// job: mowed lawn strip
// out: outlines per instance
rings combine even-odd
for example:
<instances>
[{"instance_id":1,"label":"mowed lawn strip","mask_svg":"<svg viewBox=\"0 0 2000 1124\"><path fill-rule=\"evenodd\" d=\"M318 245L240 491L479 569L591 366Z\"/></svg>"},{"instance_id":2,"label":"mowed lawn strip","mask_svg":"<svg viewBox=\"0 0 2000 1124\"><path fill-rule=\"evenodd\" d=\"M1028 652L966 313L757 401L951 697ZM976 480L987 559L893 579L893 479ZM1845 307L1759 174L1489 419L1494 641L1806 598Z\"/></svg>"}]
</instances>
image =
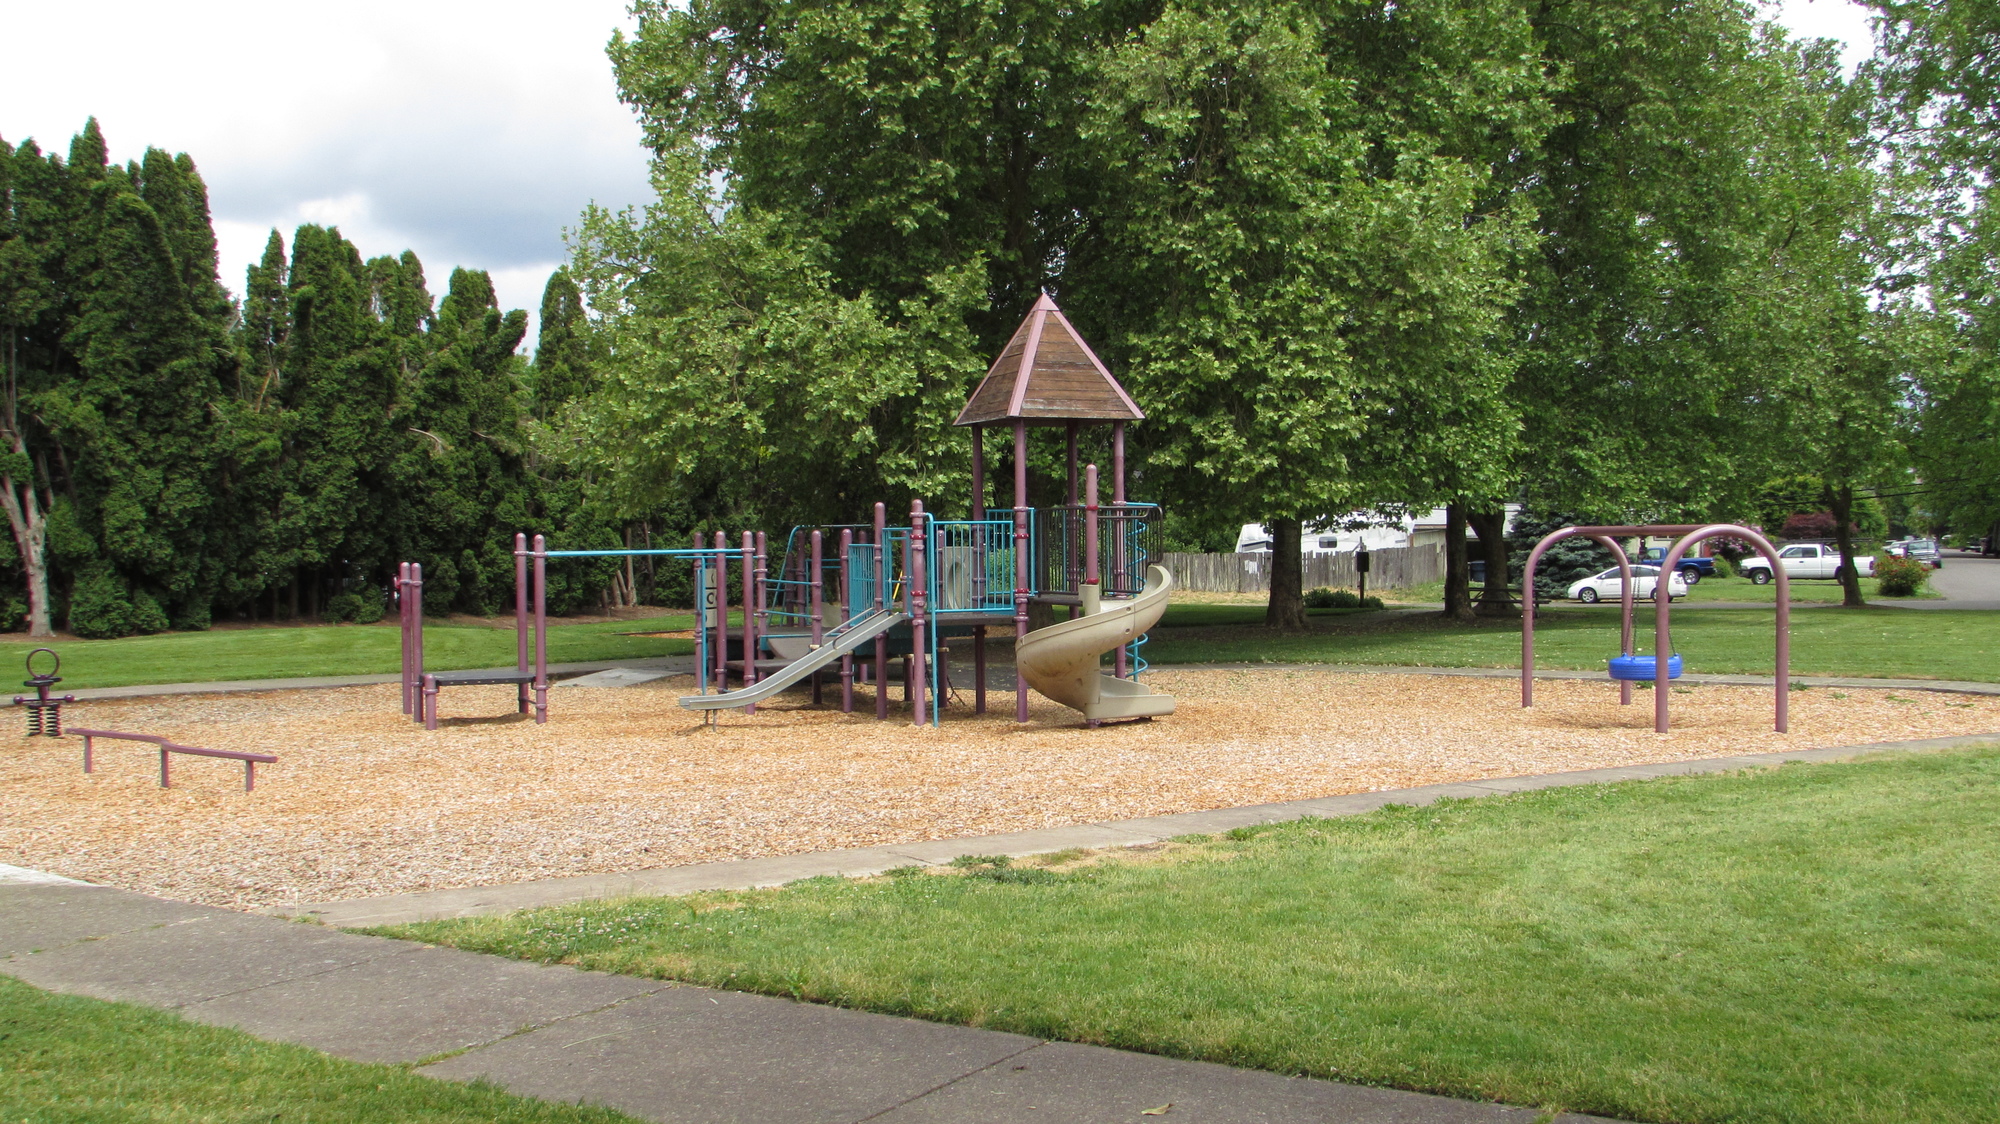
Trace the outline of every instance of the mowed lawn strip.
<instances>
[{"instance_id":1,"label":"mowed lawn strip","mask_svg":"<svg viewBox=\"0 0 2000 1124\"><path fill-rule=\"evenodd\" d=\"M1156 853L969 867L965 874L912 873L859 883L820 878L777 890L616 901L390 929L387 934L599 970L677 979L932 1019L1298 1074L1656 1122L1991 1122L2000 1087L2000 747L1981 750L1555 790L1244 830Z\"/></svg>"},{"instance_id":2,"label":"mowed lawn strip","mask_svg":"<svg viewBox=\"0 0 2000 1124\"><path fill-rule=\"evenodd\" d=\"M1235 605L1172 606L1142 651L1155 664L1195 663L1314 662L1447 667L1520 667L1520 620L1486 619L1460 624L1429 613L1308 615L1307 631L1283 634L1264 628L1261 606ZM1979 611L1827 608L1797 610L1791 614L1793 674L2000 682L2000 614ZM1672 617L1672 644L1691 672L1771 675L1774 671L1775 612L1757 609L1676 609ZM1536 655L1539 668L1602 671L1618 649L1618 610L1614 607L1549 609L1537 616ZM1653 618L1649 604L1634 623L1637 651L1651 652Z\"/></svg>"},{"instance_id":3,"label":"mowed lawn strip","mask_svg":"<svg viewBox=\"0 0 2000 1124\"><path fill-rule=\"evenodd\" d=\"M489 1084L441 1081L417 1075L406 1067L350 1062L303 1047L262 1041L238 1031L198 1025L166 1012L130 1005L48 993L0 976L0 1119L53 1124L116 1121L193 1124L222 1121L310 1121L314 1124L378 1124L389 1121L423 1124L633 1124L633 1118L607 1109L549 1103L510 1095Z\"/></svg>"},{"instance_id":4,"label":"mowed lawn strip","mask_svg":"<svg viewBox=\"0 0 2000 1124\"><path fill-rule=\"evenodd\" d=\"M395 673L400 666L400 631L393 621L375 625L238 628L129 637L115 640L0 641L0 669L17 666L35 647L51 647L62 657L62 690L146 684ZM548 631L548 659L552 664L680 655L694 651L692 640L649 637L637 634L690 629L693 617L685 614L633 620L569 624L553 621ZM430 622L424 632L426 670L438 671L513 665L516 657L516 634L511 621L500 627Z\"/></svg>"}]
</instances>

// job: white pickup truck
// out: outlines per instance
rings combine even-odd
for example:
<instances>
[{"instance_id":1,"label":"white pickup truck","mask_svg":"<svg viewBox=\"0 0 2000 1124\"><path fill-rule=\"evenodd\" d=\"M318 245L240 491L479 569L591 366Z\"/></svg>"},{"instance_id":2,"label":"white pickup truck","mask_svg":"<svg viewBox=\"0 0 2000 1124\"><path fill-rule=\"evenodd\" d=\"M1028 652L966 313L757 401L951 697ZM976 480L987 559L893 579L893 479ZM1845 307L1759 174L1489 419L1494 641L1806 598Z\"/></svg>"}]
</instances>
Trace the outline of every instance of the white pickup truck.
<instances>
[{"instance_id":1,"label":"white pickup truck","mask_svg":"<svg viewBox=\"0 0 2000 1124\"><path fill-rule=\"evenodd\" d=\"M1837 579L1841 576L1841 557L1837 547L1818 544L1793 544L1780 549L1779 557L1790 579ZM1739 563L1739 571L1755 584L1765 584L1774 580L1769 561L1761 556L1752 556ZM1856 558L1861 577L1873 576L1874 558L1870 554Z\"/></svg>"}]
</instances>

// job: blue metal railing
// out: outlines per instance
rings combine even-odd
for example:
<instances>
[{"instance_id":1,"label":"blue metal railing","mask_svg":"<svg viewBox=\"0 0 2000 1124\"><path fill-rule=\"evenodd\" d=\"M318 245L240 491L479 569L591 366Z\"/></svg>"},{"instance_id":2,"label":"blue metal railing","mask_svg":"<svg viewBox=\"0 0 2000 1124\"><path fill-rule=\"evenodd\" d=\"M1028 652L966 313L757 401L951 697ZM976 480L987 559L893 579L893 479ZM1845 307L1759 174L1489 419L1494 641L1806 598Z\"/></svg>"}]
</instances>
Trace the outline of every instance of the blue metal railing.
<instances>
[{"instance_id":1,"label":"blue metal railing","mask_svg":"<svg viewBox=\"0 0 2000 1124\"><path fill-rule=\"evenodd\" d=\"M1147 513L1134 510L1134 516L1126 522L1125 555L1128 560L1128 588L1136 590L1143 589L1146 575L1146 563L1150 559ZM1135 637L1127 646L1130 676L1134 681L1150 666L1141 654L1141 649L1148 642L1149 632ZM1155 505L1127 505L1128 509L1144 507L1157 511Z\"/></svg>"},{"instance_id":2,"label":"blue metal railing","mask_svg":"<svg viewBox=\"0 0 2000 1124\"><path fill-rule=\"evenodd\" d=\"M1009 516L976 520L927 520L926 550L930 609L940 618L1012 613L1016 580L1013 519Z\"/></svg>"}]
</instances>

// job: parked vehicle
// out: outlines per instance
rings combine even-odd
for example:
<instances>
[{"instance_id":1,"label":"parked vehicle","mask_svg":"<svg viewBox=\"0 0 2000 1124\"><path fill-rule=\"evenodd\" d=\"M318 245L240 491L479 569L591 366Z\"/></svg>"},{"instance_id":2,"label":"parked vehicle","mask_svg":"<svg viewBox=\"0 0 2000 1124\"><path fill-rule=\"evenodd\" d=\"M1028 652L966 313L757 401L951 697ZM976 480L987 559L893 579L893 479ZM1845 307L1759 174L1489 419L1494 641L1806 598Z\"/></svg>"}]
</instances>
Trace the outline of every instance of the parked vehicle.
<instances>
[{"instance_id":1,"label":"parked vehicle","mask_svg":"<svg viewBox=\"0 0 2000 1124\"><path fill-rule=\"evenodd\" d=\"M1779 550L1779 558L1788 576L1793 579L1823 579L1836 580L1843 576L1838 548L1830 545L1806 543L1789 545ZM1745 559L1739 565L1739 570L1755 584L1766 584L1775 579L1769 561L1759 554ZM1862 577L1873 576L1874 557L1865 555L1855 560Z\"/></svg>"},{"instance_id":2,"label":"parked vehicle","mask_svg":"<svg viewBox=\"0 0 2000 1124\"><path fill-rule=\"evenodd\" d=\"M1889 543L1885 548L1886 553L1898 557L1909 557L1924 563L1932 569L1942 568L1942 555L1939 545L1935 540L1925 539L1906 539Z\"/></svg>"},{"instance_id":3,"label":"parked vehicle","mask_svg":"<svg viewBox=\"0 0 2000 1124\"><path fill-rule=\"evenodd\" d=\"M1676 570L1685 582L1691 586L1698 583L1704 577L1712 577L1716 573L1714 559L1709 557L1685 556L1676 563ZM1658 564L1664 561L1667 548L1659 547L1643 549L1635 561L1647 563Z\"/></svg>"},{"instance_id":4,"label":"parked vehicle","mask_svg":"<svg viewBox=\"0 0 2000 1124\"><path fill-rule=\"evenodd\" d=\"M1602 600L1616 600L1622 597L1621 573L1615 566L1602 572L1575 582L1568 588L1568 598L1592 605ZM1658 566L1633 566L1634 598L1640 600L1654 598L1659 572ZM1668 576L1667 593L1670 600L1684 598L1688 592L1688 587L1678 571Z\"/></svg>"}]
</instances>

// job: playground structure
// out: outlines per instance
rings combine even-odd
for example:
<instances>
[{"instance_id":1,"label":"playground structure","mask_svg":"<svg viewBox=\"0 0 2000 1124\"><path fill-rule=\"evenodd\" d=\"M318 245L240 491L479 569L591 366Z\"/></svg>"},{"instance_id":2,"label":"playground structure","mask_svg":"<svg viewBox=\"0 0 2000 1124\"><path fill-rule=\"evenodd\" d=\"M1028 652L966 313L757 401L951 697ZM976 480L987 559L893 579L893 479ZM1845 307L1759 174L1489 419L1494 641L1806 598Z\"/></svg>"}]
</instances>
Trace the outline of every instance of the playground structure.
<instances>
[{"instance_id":1,"label":"playground structure","mask_svg":"<svg viewBox=\"0 0 2000 1124\"><path fill-rule=\"evenodd\" d=\"M1164 611L1172 575L1149 561L1159 556L1158 506L1126 501L1124 459L1125 425L1145 416L1044 293L955 420L972 431L972 504L966 519L941 519L913 501L906 524L891 525L885 504L874 504L872 523L794 527L775 562L764 532L697 534L689 549L550 550L544 536L515 536L517 662L513 669L424 673L421 566L403 563L396 586L403 632L403 712L436 730L438 690L462 684L515 684L519 711L547 721L546 575L549 559L646 556L677 559L691 566L697 611L695 663L700 692L679 701L710 719L724 708L746 710L803 681L820 703L829 677L838 674L843 712L854 710L855 684L873 684L877 719L888 718L888 682L899 666L914 725L937 725L952 694L945 658L951 640L970 639L974 662L973 713L986 712L987 630L1012 624L1021 683L1082 712L1088 725L1171 714L1174 700L1140 685L1145 635ZM1028 427L1064 425L1067 439L1067 502L1043 509L1029 505ZM998 423L1012 427L1013 507L987 507L984 429ZM1112 503L1099 504L1096 465L1079 472L1078 429L1091 423L1111 426ZM1029 605L1067 606L1072 619L1030 633ZM731 588L740 590L741 626L729 627ZM1026 690L1016 690L1016 722L1029 719ZM1111 674L1098 670L1101 655L1113 654Z\"/></svg>"},{"instance_id":2,"label":"playground structure","mask_svg":"<svg viewBox=\"0 0 2000 1124\"><path fill-rule=\"evenodd\" d=\"M64 703L77 701L73 695L50 697L49 690L53 685L60 682L60 657L53 649L37 648L28 653L25 663L29 677L22 685L36 689L36 697L14 696L11 705L27 707L27 736L62 737L61 708ZM37 673L33 666L35 656L47 653L55 662L48 672Z\"/></svg>"},{"instance_id":3,"label":"playground structure","mask_svg":"<svg viewBox=\"0 0 2000 1124\"><path fill-rule=\"evenodd\" d=\"M1738 525L1714 524L1706 525L1628 525L1565 527L1546 535L1530 552L1523 575L1521 706L1533 706L1535 569L1544 552L1557 542L1574 537L1585 537L1609 549L1617 560L1621 577L1621 654L1610 661L1610 674L1620 682L1620 705L1631 704L1633 680L1654 682L1655 732L1669 732L1669 694L1663 684L1682 675L1682 657L1672 652L1670 627L1671 597L1664 595L1665 575L1671 574L1691 546L1709 538L1726 535L1748 541L1770 562L1776 578L1775 701L1775 730L1781 734L1789 730L1789 582L1772 543L1756 531ZM1657 535L1678 537L1659 564L1660 582L1656 585L1654 649L1650 658L1633 655L1634 583L1630 559L1617 539Z\"/></svg>"}]
</instances>

